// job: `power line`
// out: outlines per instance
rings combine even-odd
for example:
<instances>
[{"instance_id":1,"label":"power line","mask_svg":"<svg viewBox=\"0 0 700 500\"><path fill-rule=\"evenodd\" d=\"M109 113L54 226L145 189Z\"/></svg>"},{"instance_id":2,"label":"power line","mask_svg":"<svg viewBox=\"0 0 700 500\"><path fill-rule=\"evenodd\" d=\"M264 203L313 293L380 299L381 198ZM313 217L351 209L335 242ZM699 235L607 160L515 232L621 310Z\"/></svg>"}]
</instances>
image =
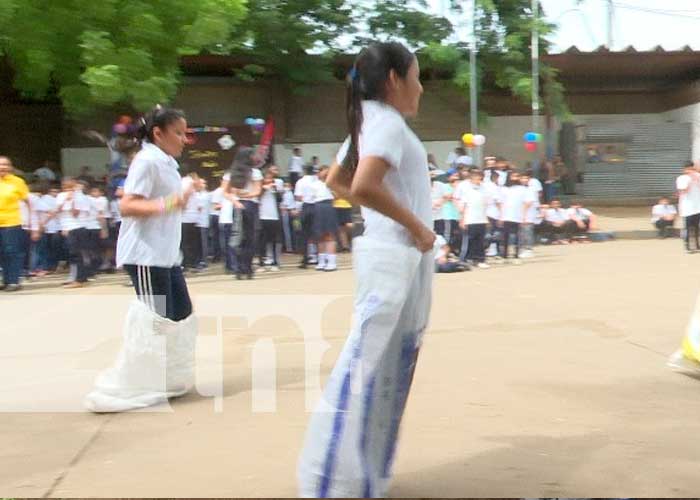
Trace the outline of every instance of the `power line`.
<instances>
[{"instance_id":1,"label":"power line","mask_svg":"<svg viewBox=\"0 0 700 500\"><path fill-rule=\"evenodd\" d=\"M674 11L638 6L616 2L613 2L613 5L618 8L623 9L630 10L664 16L671 17L695 20L700 20L700 16L694 16L680 13L682 11ZM694 11L687 11L690 12L700 12L696 10Z\"/></svg>"}]
</instances>

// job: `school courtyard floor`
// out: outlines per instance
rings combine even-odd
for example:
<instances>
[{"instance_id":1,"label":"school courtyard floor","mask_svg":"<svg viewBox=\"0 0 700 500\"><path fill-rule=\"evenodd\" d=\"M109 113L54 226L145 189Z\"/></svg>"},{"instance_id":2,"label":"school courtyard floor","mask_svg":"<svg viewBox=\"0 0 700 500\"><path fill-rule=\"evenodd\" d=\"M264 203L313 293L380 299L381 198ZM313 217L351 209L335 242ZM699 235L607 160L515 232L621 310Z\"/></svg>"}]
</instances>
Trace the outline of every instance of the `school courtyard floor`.
<instances>
[{"instance_id":1,"label":"school courtyard floor","mask_svg":"<svg viewBox=\"0 0 700 500\"><path fill-rule=\"evenodd\" d=\"M677 348L700 288L700 255L685 255L678 240L623 241L540 248L536 258L523 263L461 274L436 276L432 325L426 337L402 429L391 497L696 497L700 461L700 381L668 371L665 358ZM201 335L216 347L216 322L207 304L225 304L220 354L200 359L200 393L215 394L216 359L222 360L223 391L220 398L192 393L157 411L112 415L78 413L78 399L89 388L94 371L107 365L119 346L120 325L132 290L123 286L121 276L106 277L86 289L68 292L48 284L29 285L23 293L0 295L1 336L4 344L0 359L0 493L4 497L295 497L295 467L306 423L303 329L317 322L330 348L323 357L322 376L327 376L350 325L352 277L348 258L334 275L296 269L291 262L284 272L241 282L210 273L189 279L197 310L203 314ZM277 390L255 395L252 386L267 387L276 381ZM273 345L275 356L256 356Z\"/></svg>"}]
</instances>

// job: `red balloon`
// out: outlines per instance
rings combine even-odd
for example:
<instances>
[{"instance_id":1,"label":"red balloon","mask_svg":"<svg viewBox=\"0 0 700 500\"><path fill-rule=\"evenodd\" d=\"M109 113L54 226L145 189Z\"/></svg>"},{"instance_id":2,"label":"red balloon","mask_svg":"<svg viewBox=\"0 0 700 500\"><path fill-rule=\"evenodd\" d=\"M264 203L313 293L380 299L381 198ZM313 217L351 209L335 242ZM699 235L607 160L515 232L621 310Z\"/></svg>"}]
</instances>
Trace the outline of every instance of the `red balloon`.
<instances>
[{"instance_id":1,"label":"red balloon","mask_svg":"<svg viewBox=\"0 0 700 500\"><path fill-rule=\"evenodd\" d=\"M529 142L525 144L525 149L529 152L533 152L537 151L537 143L531 142Z\"/></svg>"}]
</instances>

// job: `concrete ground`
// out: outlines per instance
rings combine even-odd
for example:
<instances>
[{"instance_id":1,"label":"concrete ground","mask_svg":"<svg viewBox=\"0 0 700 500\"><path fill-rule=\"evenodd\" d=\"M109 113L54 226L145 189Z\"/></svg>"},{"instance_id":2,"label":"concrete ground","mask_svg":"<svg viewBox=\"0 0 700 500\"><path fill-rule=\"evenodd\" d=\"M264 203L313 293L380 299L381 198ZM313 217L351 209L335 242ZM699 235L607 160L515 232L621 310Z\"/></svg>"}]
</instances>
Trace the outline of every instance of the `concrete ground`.
<instances>
[{"instance_id":1,"label":"concrete ground","mask_svg":"<svg viewBox=\"0 0 700 500\"><path fill-rule=\"evenodd\" d=\"M436 276L433 320L424 345L404 421L391 495L398 497L696 497L700 454L700 381L670 372L665 366L666 357L677 348L700 287L700 255L684 255L679 240L626 241L541 248L536 258L518 266L509 265L461 274ZM1 353L0 426L0 494L5 497L285 497L295 496L295 466L308 416L304 406L304 350L298 319L315 312L284 310L300 294L330 299L319 317L323 335L331 346L323 360L323 376L331 369L350 324L352 277L346 258L341 271L330 275L292 268L248 282L210 274L189 279L198 311L223 298L233 314L244 315L258 296L266 305L265 313L248 322L223 322L223 396L220 413L212 399L194 393L173 402L171 412L106 415L28 411L32 404L82 396L61 392L66 367L104 367L118 348L119 328L131 290L121 285L122 276L103 278L88 289L67 292L48 284L33 284L20 294L0 295L1 332L9 346L27 346ZM251 352L260 338L272 338L276 349L276 412L254 411ZM82 332L82 325L92 325L91 335L112 338L84 348L60 348ZM50 367L45 377L34 380L24 372ZM41 314L57 305L69 310L66 316ZM212 322L202 320L202 335L212 335ZM87 299L93 305L81 309L74 304ZM37 296L53 305L37 305Z\"/></svg>"}]
</instances>

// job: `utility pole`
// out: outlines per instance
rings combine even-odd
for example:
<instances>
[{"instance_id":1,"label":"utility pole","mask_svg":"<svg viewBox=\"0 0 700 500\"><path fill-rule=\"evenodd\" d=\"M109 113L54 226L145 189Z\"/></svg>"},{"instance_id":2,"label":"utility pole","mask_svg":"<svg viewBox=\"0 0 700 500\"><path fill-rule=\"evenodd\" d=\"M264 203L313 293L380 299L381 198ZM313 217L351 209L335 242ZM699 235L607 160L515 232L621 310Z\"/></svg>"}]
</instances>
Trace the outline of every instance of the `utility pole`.
<instances>
[{"instance_id":1,"label":"utility pole","mask_svg":"<svg viewBox=\"0 0 700 500\"><path fill-rule=\"evenodd\" d=\"M539 0L533 0L531 5L533 20L533 24L531 44L532 56L532 131L537 133L539 129L539 112L540 108L539 89L539 36L537 24L539 20Z\"/></svg>"},{"instance_id":2,"label":"utility pole","mask_svg":"<svg viewBox=\"0 0 700 500\"><path fill-rule=\"evenodd\" d=\"M614 16L614 7L613 0L607 0L607 48L611 51L613 50L614 40L613 30Z\"/></svg>"},{"instance_id":3,"label":"utility pole","mask_svg":"<svg viewBox=\"0 0 700 500\"><path fill-rule=\"evenodd\" d=\"M472 40L470 50L470 132L475 135L478 134L478 110L477 75L477 0L472 0ZM475 156L474 161L476 166L481 166L481 146L475 146Z\"/></svg>"}]
</instances>

